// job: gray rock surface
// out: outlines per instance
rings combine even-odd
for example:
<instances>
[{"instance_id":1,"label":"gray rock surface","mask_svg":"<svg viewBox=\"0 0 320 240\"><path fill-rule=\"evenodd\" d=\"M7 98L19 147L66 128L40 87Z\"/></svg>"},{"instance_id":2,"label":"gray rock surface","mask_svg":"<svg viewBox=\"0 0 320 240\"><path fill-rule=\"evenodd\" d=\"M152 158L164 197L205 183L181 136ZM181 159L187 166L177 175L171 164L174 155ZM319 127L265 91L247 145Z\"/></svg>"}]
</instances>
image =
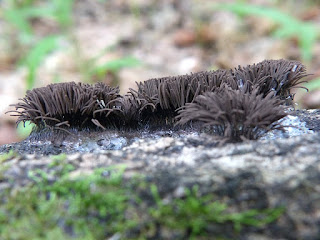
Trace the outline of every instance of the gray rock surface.
<instances>
[{"instance_id":1,"label":"gray rock surface","mask_svg":"<svg viewBox=\"0 0 320 240\"><path fill-rule=\"evenodd\" d=\"M123 176L128 180L137 173L145 175L149 181L156 183L161 197L168 201L177 197L183 197L184 189L197 185L201 194L214 193L217 198L225 202L235 211L281 207L285 207L285 213L275 222L263 228L253 229L247 228L241 239L319 239L320 231L320 111L316 110L311 111L299 111L294 113L304 125L304 129L301 135L289 137L285 136L272 139L266 139L233 144L219 145L217 139L205 133L168 132L161 132L158 136L152 135L143 138L125 137L119 138L115 135L110 139L96 137L96 142L92 141L86 142L83 148L77 143L78 152L72 147L63 145L62 150L68 150L67 162L75 166L74 176L91 173L95 168L123 164L127 167ZM4 152L10 149L18 150L21 155L0 163L8 168L3 174L0 189L22 185L32 181L28 176L28 171L37 168L45 169L54 160L49 156L39 155L39 150L34 154L29 153L30 147L25 154L20 144L1 146L0 150ZM43 153L56 148L49 144L43 145L33 141L34 149L42 149ZM107 150L111 142L117 140L121 142L119 149ZM5 181L12 178L16 181ZM99 149L90 153L95 148Z\"/></svg>"}]
</instances>

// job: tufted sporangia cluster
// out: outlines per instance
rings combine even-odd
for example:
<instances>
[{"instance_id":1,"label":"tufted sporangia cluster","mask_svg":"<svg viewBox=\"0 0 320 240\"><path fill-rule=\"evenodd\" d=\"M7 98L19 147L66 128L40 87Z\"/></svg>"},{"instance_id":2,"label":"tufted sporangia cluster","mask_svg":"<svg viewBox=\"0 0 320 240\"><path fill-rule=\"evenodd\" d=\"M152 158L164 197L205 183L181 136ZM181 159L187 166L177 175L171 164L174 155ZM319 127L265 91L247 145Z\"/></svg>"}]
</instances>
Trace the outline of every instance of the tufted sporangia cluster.
<instances>
[{"instance_id":1,"label":"tufted sporangia cluster","mask_svg":"<svg viewBox=\"0 0 320 240\"><path fill-rule=\"evenodd\" d=\"M245 138L254 140L267 131L282 127L277 121L285 116L285 107L292 104L293 96L290 89L298 87L303 77L307 76L305 66L298 61L280 60L266 60L259 63L227 70L206 71L177 76L151 79L137 84L137 90L130 89L128 93L123 96L119 94L119 87L114 88L101 83L93 85L73 82L51 84L45 87L37 88L27 91L26 96L18 103L13 106L17 109L11 114L18 117L17 123L29 121L35 124L39 129L48 128L67 131L71 128L102 129L119 128L124 129L129 128L137 129L147 124L151 126L161 126L165 125L170 127L181 126L195 122L208 129L212 132L233 141L240 141Z\"/></svg>"}]
</instances>

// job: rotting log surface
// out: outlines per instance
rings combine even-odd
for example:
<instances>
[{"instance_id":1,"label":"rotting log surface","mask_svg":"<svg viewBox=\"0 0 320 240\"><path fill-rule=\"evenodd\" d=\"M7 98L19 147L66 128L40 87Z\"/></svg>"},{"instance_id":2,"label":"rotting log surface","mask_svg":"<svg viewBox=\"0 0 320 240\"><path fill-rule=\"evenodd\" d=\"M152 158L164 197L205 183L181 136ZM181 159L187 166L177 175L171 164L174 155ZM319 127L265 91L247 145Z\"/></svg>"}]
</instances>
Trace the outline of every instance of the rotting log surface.
<instances>
[{"instance_id":1,"label":"rotting log surface","mask_svg":"<svg viewBox=\"0 0 320 240\"><path fill-rule=\"evenodd\" d=\"M136 174L143 174L152 182L156 184L161 198L169 200L176 197L182 197L181 190L198 184L200 194L212 193L219 199L228 204L232 210L238 211L250 209L260 209L280 207L286 207L285 213L275 222L270 224L263 228L248 228L241 239L260 239L259 237L266 239L317 239L320 235L320 129L320 110L296 112L299 118L304 120L308 128L316 132L312 134L306 134L290 138L268 140L250 141L242 143L230 144L221 147L217 146L217 140L206 134L197 134L179 137L173 134L165 136L140 139L124 147L120 150L103 150L103 140L95 138L98 143L92 143L93 148L100 148L94 153L76 153L72 147L48 145L44 145L40 142L34 142L32 149L38 149L37 153L58 153L62 151L72 152L67 155L67 162L75 166L74 175L87 173L98 167L106 167L125 163L126 168L124 178L129 179ZM0 152L5 152L12 148L22 155L1 163L8 167L0 184L0 189L16 187L27 184L33 180L28 177L28 171L37 168L46 169L52 158L36 154L29 154L30 146L26 147L26 142L2 146ZM16 181L5 181L12 178ZM87 141L86 146L91 145ZM27 150L24 154L23 149Z\"/></svg>"}]
</instances>

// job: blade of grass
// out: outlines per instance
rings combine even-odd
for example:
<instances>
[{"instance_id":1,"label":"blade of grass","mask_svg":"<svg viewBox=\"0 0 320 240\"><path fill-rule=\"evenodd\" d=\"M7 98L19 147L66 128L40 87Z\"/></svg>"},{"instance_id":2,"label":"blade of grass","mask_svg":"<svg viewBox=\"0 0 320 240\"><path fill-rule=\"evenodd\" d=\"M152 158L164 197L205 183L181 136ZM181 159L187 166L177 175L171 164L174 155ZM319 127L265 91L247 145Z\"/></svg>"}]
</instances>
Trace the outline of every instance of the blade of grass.
<instances>
[{"instance_id":1,"label":"blade of grass","mask_svg":"<svg viewBox=\"0 0 320 240\"><path fill-rule=\"evenodd\" d=\"M58 45L58 36L52 35L54 36L50 36L46 37L41 40L30 50L22 64L26 66L28 70L27 83L27 88L30 89L34 86L35 81L35 77L36 71L39 66L48 53L54 49L56 49Z\"/></svg>"},{"instance_id":2,"label":"blade of grass","mask_svg":"<svg viewBox=\"0 0 320 240\"><path fill-rule=\"evenodd\" d=\"M54 15L57 20L61 26L65 27L70 25L72 21L72 7L73 9L74 0L54 0L53 2L55 10L54 13Z\"/></svg>"},{"instance_id":3,"label":"blade of grass","mask_svg":"<svg viewBox=\"0 0 320 240\"><path fill-rule=\"evenodd\" d=\"M274 21L280 25L280 28L275 32L275 36L286 38L291 37L296 37L299 42L299 47L302 54L302 58L306 61L310 61L312 57L312 48L317 40L320 36L320 32L319 28L315 25L309 22L305 22L301 21L290 15L273 8L266 7L262 6L257 6L249 4L238 2L239 3L223 4L215 4L213 8L215 10L226 10L232 12L241 16L252 15L268 18Z\"/></svg>"},{"instance_id":4,"label":"blade of grass","mask_svg":"<svg viewBox=\"0 0 320 240\"><path fill-rule=\"evenodd\" d=\"M113 72L118 72L121 68L128 67L134 67L140 65L141 63L139 60L133 57L126 57L124 58L116 59L94 67L91 71L91 75L95 75L96 74L100 76L104 74L108 71Z\"/></svg>"},{"instance_id":5,"label":"blade of grass","mask_svg":"<svg viewBox=\"0 0 320 240\"><path fill-rule=\"evenodd\" d=\"M43 17L52 17L53 13L53 9L46 7L25 7L23 8L16 8L8 9L4 11L4 18L15 26L22 32L30 34L32 34L32 28L29 22L30 18Z\"/></svg>"},{"instance_id":6,"label":"blade of grass","mask_svg":"<svg viewBox=\"0 0 320 240\"><path fill-rule=\"evenodd\" d=\"M305 87L309 89L309 91L314 91L312 90L320 89L320 77L318 78L313 80L308 82L309 83L305 83L304 86Z\"/></svg>"}]
</instances>

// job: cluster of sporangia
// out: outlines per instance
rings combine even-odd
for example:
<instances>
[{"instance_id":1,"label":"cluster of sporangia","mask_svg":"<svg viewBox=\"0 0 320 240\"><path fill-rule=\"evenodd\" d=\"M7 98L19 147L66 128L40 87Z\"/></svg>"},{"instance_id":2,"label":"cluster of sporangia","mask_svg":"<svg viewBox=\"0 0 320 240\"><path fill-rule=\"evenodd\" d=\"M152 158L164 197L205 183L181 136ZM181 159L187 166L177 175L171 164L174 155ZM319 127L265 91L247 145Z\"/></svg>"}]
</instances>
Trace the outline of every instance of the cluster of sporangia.
<instances>
[{"instance_id":1,"label":"cluster of sporangia","mask_svg":"<svg viewBox=\"0 0 320 240\"><path fill-rule=\"evenodd\" d=\"M151 79L137 84L138 90L130 89L127 95L121 96L118 87L114 88L101 83L93 85L73 82L53 84L40 88L36 88L28 91L22 101L14 105L16 109L15 116L19 116L17 123L29 121L33 122L39 129L48 128L67 131L72 128L80 129L85 128L140 128L146 125L150 126L159 127L166 125L170 127L198 122L201 126L208 128L212 132L233 141L240 141L244 138L255 139L268 130L282 128L278 121L285 116L285 105L292 104L293 95L290 90L300 84L303 77L307 76L305 67L299 62L284 60L266 60L255 64L228 70L206 71L185 75Z\"/></svg>"}]
</instances>

